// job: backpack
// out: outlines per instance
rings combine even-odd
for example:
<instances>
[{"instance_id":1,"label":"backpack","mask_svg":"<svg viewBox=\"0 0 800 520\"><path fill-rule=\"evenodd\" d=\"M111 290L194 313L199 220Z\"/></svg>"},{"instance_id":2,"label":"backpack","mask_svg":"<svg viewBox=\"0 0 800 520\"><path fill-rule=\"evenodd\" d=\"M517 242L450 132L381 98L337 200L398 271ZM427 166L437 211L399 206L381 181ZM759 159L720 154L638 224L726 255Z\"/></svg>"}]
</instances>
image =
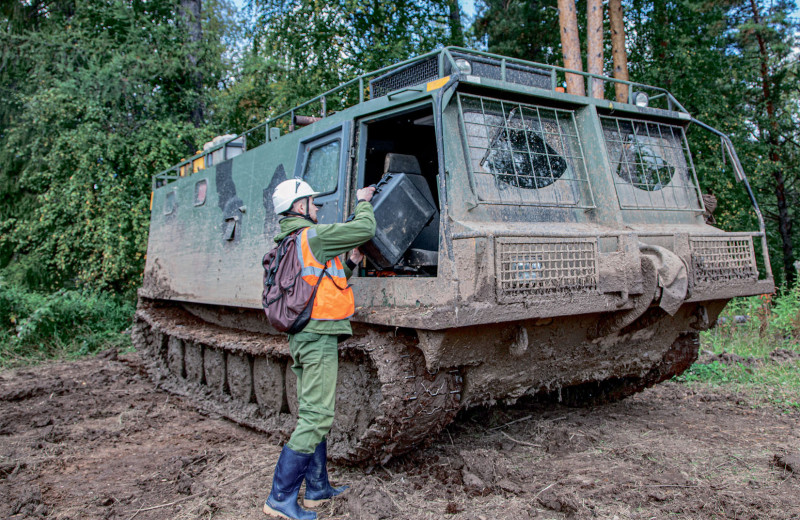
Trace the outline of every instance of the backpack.
<instances>
[{"instance_id":1,"label":"backpack","mask_svg":"<svg viewBox=\"0 0 800 520\"><path fill-rule=\"evenodd\" d=\"M326 273L324 268L315 285L311 285L300 276L302 265L296 253L297 246L302 229L285 237L280 243L263 257L262 264L264 271L262 301L262 305L270 324L279 331L294 334L300 332L309 322L315 297L319 284Z\"/></svg>"}]
</instances>

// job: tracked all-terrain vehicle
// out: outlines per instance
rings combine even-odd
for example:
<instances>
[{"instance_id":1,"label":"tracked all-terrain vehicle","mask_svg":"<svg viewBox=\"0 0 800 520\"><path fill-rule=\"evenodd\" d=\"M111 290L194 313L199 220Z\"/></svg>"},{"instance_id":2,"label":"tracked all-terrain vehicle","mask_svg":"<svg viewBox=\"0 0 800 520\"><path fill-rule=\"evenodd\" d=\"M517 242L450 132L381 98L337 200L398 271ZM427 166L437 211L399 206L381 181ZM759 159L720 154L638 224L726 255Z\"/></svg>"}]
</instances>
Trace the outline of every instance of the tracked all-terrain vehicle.
<instances>
[{"instance_id":1,"label":"tracked all-terrain vehicle","mask_svg":"<svg viewBox=\"0 0 800 520\"><path fill-rule=\"evenodd\" d=\"M151 359L153 377L166 389L190 397L201 407L262 431L284 435L293 429L296 400L287 339L268 326L261 307L262 259L279 227L270 199L274 187L286 178L301 177L324 195L316 197L321 223L342 222L353 211L357 188L377 183L387 174L405 174L416 186L391 220L380 223L388 237L405 222L404 207L423 200L432 207L410 245L391 258L364 263L351 280L356 296L353 336L341 343L337 414L329 439L331 457L348 461L384 461L434 437L462 408L559 390L564 400L594 402L623 397L684 371L697 357L697 332L709 328L730 298L773 291L762 217L729 139L693 118L668 91L626 81L631 103L571 95L557 87L567 70L459 48L447 48L355 79L245 133L211 143L207 150L154 177L146 268L134 327L135 343ZM740 182L749 194L761 228L752 232L727 232L710 225L685 135L691 123L717 134ZM583 73L586 82L603 80L608 88L615 80Z\"/></svg>"}]
</instances>

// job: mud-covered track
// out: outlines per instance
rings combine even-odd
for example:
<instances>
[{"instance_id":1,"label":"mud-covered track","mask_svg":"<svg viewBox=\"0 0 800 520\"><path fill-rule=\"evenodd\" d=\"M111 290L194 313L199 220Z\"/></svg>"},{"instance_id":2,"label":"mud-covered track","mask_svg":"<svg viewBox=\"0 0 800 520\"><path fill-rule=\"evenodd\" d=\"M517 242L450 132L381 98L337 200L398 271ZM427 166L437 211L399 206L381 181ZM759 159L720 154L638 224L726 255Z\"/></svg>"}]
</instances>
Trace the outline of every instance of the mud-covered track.
<instances>
[{"instance_id":1,"label":"mud-covered track","mask_svg":"<svg viewBox=\"0 0 800 520\"><path fill-rule=\"evenodd\" d=\"M134 344L150 361L148 368L152 379L162 388L190 399L199 408L280 438L287 438L296 423L296 387L285 337L227 328L206 322L178 307L141 300L136 315L134 330ZM368 330L349 339L339 345L339 380L337 388L337 416L329 436L329 456L334 460L356 463L383 462L414 447L431 441L439 431L452 421L459 408L462 380L457 370L428 371L421 353L415 346L415 338L394 335L391 331Z\"/></svg>"},{"instance_id":2,"label":"mud-covered track","mask_svg":"<svg viewBox=\"0 0 800 520\"><path fill-rule=\"evenodd\" d=\"M580 407L607 404L618 401L631 396L666 380L687 370L698 357L699 349L699 334L695 332L687 332L678 336L660 362L642 377L628 377L612 378L600 381L581 384L563 388L558 394L558 400L566 405Z\"/></svg>"}]
</instances>

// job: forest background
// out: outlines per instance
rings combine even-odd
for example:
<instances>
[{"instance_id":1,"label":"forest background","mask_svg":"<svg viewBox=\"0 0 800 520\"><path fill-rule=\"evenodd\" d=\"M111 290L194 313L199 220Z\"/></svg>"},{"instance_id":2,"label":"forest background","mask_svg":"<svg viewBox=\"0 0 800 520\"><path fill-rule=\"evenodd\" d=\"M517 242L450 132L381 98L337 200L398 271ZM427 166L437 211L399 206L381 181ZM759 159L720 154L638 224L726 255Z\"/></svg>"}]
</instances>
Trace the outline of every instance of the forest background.
<instances>
[{"instance_id":1,"label":"forest background","mask_svg":"<svg viewBox=\"0 0 800 520\"><path fill-rule=\"evenodd\" d=\"M190 156L215 135L240 132L355 76L447 45L460 45L553 65L562 65L557 1L477 0L466 15L460 0L237 0L5 0L0 5L0 344L14 344L12 357L36 348L45 357L65 346L86 354L115 339L130 320L144 269L152 175ZM623 0L631 80L668 88L693 116L731 136L766 218L771 257L777 282L793 287L799 248L796 219L800 186L800 22L796 1L732 0ZM692 128L689 135L702 188L721 200L715 218L723 229L758 229L746 194L722 159L719 140ZM586 0L576 1L581 41L586 37ZM606 75L612 70L607 11L604 22Z\"/></svg>"}]
</instances>

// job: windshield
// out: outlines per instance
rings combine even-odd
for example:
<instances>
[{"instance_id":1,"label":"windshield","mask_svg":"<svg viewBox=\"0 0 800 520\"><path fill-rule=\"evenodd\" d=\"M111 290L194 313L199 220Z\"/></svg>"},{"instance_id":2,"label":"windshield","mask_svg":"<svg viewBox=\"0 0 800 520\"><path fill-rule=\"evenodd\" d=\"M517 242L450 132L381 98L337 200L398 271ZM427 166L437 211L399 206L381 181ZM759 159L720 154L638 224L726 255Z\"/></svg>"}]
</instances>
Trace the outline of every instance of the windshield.
<instances>
[{"instance_id":1,"label":"windshield","mask_svg":"<svg viewBox=\"0 0 800 520\"><path fill-rule=\"evenodd\" d=\"M513 109L509 115L507 127L491 128L493 138L480 164L483 169L490 172L496 176L497 181L526 189L536 189L549 186L562 176L567 168L566 161L544 139L542 134L525 126L521 115L517 114L517 109Z\"/></svg>"},{"instance_id":2,"label":"windshield","mask_svg":"<svg viewBox=\"0 0 800 520\"><path fill-rule=\"evenodd\" d=\"M674 125L609 117L601 117L605 141L608 152L620 205L624 209L652 209L697 210L701 208L698 189L687 142L682 128Z\"/></svg>"},{"instance_id":3,"label":"windshield","mask_svg":"<svg viewBox=\"0 0 800 520\"><path fill-rule=\"evenodd\" d=\"M469 154L470 171L479 197L484 201L499 203L593 207L592 195L587 180L582 148L572 111L538 106L463 94L459 94L459 103Z\"/></svg>"}]
</instances>

